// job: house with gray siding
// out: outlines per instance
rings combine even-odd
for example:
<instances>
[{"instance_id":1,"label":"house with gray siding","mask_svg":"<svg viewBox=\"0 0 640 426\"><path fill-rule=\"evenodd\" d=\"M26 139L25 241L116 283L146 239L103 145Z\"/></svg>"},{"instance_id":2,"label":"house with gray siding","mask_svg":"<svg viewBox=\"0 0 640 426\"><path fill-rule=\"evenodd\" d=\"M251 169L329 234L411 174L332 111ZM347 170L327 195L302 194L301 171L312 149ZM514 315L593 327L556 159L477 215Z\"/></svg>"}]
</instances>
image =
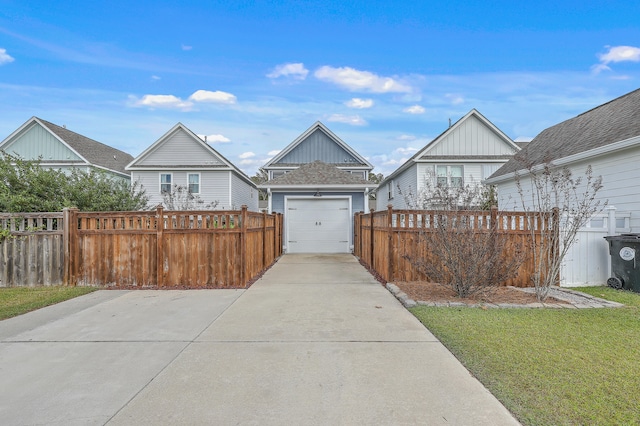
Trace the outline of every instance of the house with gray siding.
<instances>
[{"instance_id":1,"label":"house with gray siding","mask_svg":"<svg viewBox=\"0 0 640 426\"><path fill-rule=\"evenodd\" d=\"M78 169L88 172L92 170L99 170L114 178L129 180L131 175L125 169L126 165L134 158L129 154L74 132L63 126L59 126L37 117L32 117L0 143L0 150L26 160L39 160L42 167L53 168L68 172L72 169Z\"/></svg>"},{"instance_id":2,"label":"house with gray siding","mask_svg":"<svg viewBox=\"0 0 640 426\"><path fill-rule=\"evenodd\" d=\"M181 123L177 124L151 145L125 167L130 172L132 181L137 181L150 197L149 204L156 205L165 203L163 193L171 193L176 186L183 188L203 201L203 205L219 210L240 209L242 205L246 205L250 211L258 211L258 189L250 178L207 143Z\"/></svg>"},{"instance_id":3,"label":"house with gray siding","mask_svg":"<svg viewBox=\"0 0 640 426\"><path fill-rule=\"evenodd\" d=\"M316 122L286 147L263 167L269 178L267 182L259 186L268 194L268 211L282 213L284 217L284 250L289 253L347 253L353 250L353 218L355 213L368 210L368 194L376 186L367 180L373 166L336 135L320 122Z\"/></svg>"},{"instance_id":4,"label":"house with gray siding","mask_svg":"<svg viewBox=\"0 0 640 426\"><path fill-rule=\"evenodd\" d=\"M604 284L609 276L609 246L602 237L610 233L631 232L640 233L640 152L640 88L544 130L538 135L516 156L495 172L486 182L497 186L499 208L503 210L520 210L533 207L530 193L531 183L529 169L540 169L546 164L552 167L567 167L575 177L584 176L587 166L591 166L593 175L602 177L602 188L596 195L596 199L609 204L608 209L615 209L615 214L610 218L603 214L593 217L580 232L571 253L566 257L561 274L561 285L571 286ZM517 179L521 182L525 197L518 194ZM640 262L640 251L634 260Z\"/></svg>"},{"instance_id":5,"label":"house with gray siding","mask_svg":"<svg viewBox=\"0 0 640 426\"><path fill-rule=\"evenodd\" d=\"M384 210L389 204L395 209L406 209L420 207L438 207L429 205L427 190L439 185L450 186L460 186L470 184L479 184L509 160L520 150L519 146L474 108L473 109L424 147L381 182L376 191L376 210Z\"/></svg>"}]
</instances>

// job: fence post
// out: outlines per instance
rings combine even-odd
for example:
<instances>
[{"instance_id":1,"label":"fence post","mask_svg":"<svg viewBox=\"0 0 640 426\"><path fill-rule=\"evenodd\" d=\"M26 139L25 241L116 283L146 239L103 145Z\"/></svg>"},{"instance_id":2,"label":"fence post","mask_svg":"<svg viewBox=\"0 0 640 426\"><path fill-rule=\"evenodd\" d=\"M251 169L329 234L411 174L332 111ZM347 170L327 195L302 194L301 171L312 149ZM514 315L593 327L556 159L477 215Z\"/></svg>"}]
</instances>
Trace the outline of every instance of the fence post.
<instances>
[{"instance_id":1,"label":"fence post","mask_svg":"<svg viewBox=\"0 0 640 426\"><path fill-rule=\"evenodd\" d=\"M374 261L375 257L374 256L374 209L370 209L369 219L370 229L370 260L369 265L372 270L376 270L375 268Z\"/></svg>"},{"instance_id":2,"label":"fence post","mask_svg":"<svg viewBox=\"0 0 640 426\"><path fill-rule=\"evenodd\" d=\"M64 285L73 286L77 286L77 279L79 259L78 222L77 216L78 210L77 208L69 208L67 211L66 221L64 224L67 241L65 248L65 268L68 275Z\"/></svg>"},{"instance_id":3,"label":"fence post","mask_svg":"<svg viewBox=\"0 0 640 426\"><path fill-rule=\"evenodd\" d=\"M245 282L247 263L246 241L247 221L247 205L241 205L241 218L240 249L241 253L240 257L241 261L241 267L240 274L241 272L240 281L242 286L246 286L246 280Z\"/></svg>"},{"instance_id":4,"label":"fence post","mask_svg":"<svg viewBox=\"0 0 640 426\"><path fill-rule=\"evenodd\" d=\"M70 213L68 208L64 208L63 211L63 271L63 282L65 286L69 286L70 276L70 246L69 248L70 240L70 222L69 217Z\"/></svg>"},{"instance_id":5,"label":"fence post","mask_svg":"<svg viewBox=\"0 0 640 426\"><path fill-rule=\"evenodd\" d=\"M164 246L163 242L164 220L164 215L162 203L157 206L156 219L156 250L157 254L156 259L156 284L160 289L164 284Z\"/></svg>"},{"instance_id":6,"label":"fence post","mask_svg":"<svg viewBox=\"0 0 640 426\"><path fill-rule=\"evenodd\" d=\"M260 270L264 269L266 267L267 263L267 215L265 211L263 211L262 214L263 228L262 232L263 236L262 241L262 254L263 252L262 260L262 264Z\"/></svg>"},{"instance_id":7,"label":"fence post","mask_svg":"<svg viewBox=\"0 0 640 426\"><path fill-rule=\"evenodd\" d=\"M388 246L388 270L387 277L383 277L388 281L393 281L393 264L394 266L393 258L394 254L393 245L393 236L392 232L393 220L393 206L389 203L387 210L387 224Z\"/></svg>"}]
</instances>

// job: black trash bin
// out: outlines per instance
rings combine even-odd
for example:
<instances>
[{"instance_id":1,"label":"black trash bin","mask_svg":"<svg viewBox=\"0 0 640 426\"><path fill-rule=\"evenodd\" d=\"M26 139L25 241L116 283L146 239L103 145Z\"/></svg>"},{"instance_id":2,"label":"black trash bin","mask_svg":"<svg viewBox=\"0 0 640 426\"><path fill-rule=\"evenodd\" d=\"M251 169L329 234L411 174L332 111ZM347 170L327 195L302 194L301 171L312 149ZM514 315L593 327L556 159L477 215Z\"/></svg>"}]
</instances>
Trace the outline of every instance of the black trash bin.
<instances>
[{"instance_id":1,"label":"black trash bin","mask_svg":"<svg viewBox=\"0 0 640 426\"><path fill-rule=\"evenodd\" d=\"M640 293L640 234L635 233L633 234L624 234L617 236L610 236L604 237L608 242L611 261L612 276L607 280L607 284L611 287L618 289L625 289Z\"/></svg>"}]
</instances>

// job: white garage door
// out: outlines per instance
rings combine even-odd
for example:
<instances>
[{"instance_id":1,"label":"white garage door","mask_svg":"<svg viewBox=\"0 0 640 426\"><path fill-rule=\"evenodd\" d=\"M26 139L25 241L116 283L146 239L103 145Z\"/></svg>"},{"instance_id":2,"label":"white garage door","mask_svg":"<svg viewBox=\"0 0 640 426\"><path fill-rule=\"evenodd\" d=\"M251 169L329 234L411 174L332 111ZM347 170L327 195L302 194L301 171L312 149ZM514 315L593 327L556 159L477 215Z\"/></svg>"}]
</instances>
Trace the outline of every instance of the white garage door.
<instances>
[{"instance_id":1,"label":"white garage door","mask_svg":"<svg viewBox=\"0 0 640 426\"><path fill-rule=\"evenodd\" d=\"M289 199L287 205L287 221L286 225L287 235L287 252L292 253L350 253L349 246L350 224L349 199Z\"/></svg>"}]
</instances>

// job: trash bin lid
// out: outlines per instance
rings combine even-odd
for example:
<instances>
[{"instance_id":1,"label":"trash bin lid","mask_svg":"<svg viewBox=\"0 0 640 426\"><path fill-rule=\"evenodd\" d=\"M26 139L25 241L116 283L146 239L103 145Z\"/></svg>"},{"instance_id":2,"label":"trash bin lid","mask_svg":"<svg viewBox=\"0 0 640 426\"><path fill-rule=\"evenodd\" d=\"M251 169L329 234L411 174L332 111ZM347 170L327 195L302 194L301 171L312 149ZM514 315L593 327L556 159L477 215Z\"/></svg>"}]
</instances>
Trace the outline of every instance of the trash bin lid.
<instances>
[{"instance_id":1,"label":"trash bin lid","mask_svg":"<svg viewBox=\"0 0 640 426\"><path fill-rule=\"evenodd\" d=\"M626 233L624 234L612 236L605 236L604 238L608 241L621 241L636 242L640 242L640 233Z\"/></svg>"}]
</instances>

